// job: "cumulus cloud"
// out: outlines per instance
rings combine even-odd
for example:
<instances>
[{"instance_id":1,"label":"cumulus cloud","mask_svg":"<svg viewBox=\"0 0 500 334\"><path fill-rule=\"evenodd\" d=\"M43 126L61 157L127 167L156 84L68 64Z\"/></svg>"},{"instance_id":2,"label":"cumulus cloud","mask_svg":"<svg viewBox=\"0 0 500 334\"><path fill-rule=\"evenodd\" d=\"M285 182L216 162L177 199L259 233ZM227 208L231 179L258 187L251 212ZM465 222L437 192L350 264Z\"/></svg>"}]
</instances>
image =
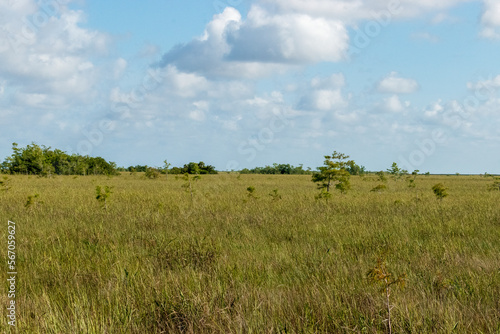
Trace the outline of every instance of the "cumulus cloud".
<instances>
[{"instance_id":1,"label":"cumulus cloud","mask_svg":"<svg viewBox=\"0 0 500 334\"><path fill-rule=\"evenodd\" d=\"M96 66L88 59L91 55L105 51L107 43L107 35L79 27L84 20L83 12L68 9L62 1L47 3L30 0L10 2L0 0L0 7L3 17L0 21L0 74L5 81L7 87L16 87L17 101L29 105L34 101L38 101L42 104L54 105L66 105L72 102L88 99L97 80Z\"/></svg>"},{"instance_id":2,"label":"cumulus cloud","mask_svg":"<svg viewBox=\"0 0 500 334\"><path fill-rule=\"evenodd\" d=\"M399 97L400 96L394 95L385 99L384 100L384 108L389 111L392 112L397 113L401 112L411 104L407 101L403 102L402 103Z\"/></svg>"},{"instance_id":3,"label":"cumulus cloud","mask_svg":"<svg viewBox=\"0 0 500 334\"><path fill-rule=\"evenodd\" d=\"M291 66L326 61L340 61L348 48L348 37L347 30L341 22L308 16L303 14L293 14L279 15L259 6L253 5L244 21L240 13L234 8L226 8L223 13L214 16L213 20L208 24L203 35L186 44L178 45L163 56L160 66L174 65L184 71L191 71L213 76L240 77L259 77L286 70Z\"/></svg>"},{"instance_id":4,"label":"cumulus cloud","mask_svg":"<svg viewBox=\"0 0 500 334\"><path fill-rule=\"evenodd\" d=\"M464 103L464 101L454 100L446 102L439 100L434 102L425 109L423 114L425 122L437 126L451 136L458 138L479 141L478 140L486 142L499 140L498 127L500 123L497 116L500 103L500 99L492 97L471 108Z\"/></svg>"},{"instance_id":5,"label":"cumulus cloud","mask_svg":"<svg viewBox=\"0 0 500 334\"><path fill-rule=\"evenodd\" d=\"M192 73L186 73L178 70L175 66L170 65L165 68L150 69L143 79L141 83L134 88L128 91L124 91L118 87L114 87L111 91L109 98L115 118L126 119L136 117L142 118L141 113L153 110L156 114L158 110L164 111L164 105L175 107L182 103L181 109L188 110L197 105L194 103L202 97L206 97L207 93L210 89L211 85L205 77ZM194 115L199 119L202 111L199 107Z\"/></svg>"},{"instance_id":6,"label":"cumulus cloud","mask_svg":"<svg viewBox=\"0 0 500 334\"><path fill-rule=\"evenodd\" d=\"M428 0L397 0L391 1L375 0L257 0L250 8L245 18L234 8L228 7L220 14L216 15L207 25L203 35L185 44L178 45L163 56L160 66L174 65L182 71L197 72L208 76L257 78L289 70L292 65L302 65L321 62L336 62L344 60L349 54L350 38L347 28L355 28L367 21L382 22L383 27L395 20L419 17L425 14L435 14L432 22L437 23L449 20L446 10L461 3L472 0L444 0L440 1ZM494 0L484 0L485 8L482 20L485 27L482 35L488 37L496 36L495 26L500 25L500 5ZM438 42L439 38L428 33L415 33L412 38Z\"/></svg>"},{"instance_id":7,"label":"cumulus cloud","mask_svg":"<svg viewBox=\"0 0 500 334\"><path fill-rule=\"evenodd\" d=\"M228 60L285 63L307 63L325 61L337 61L342 59L348 45L348 35L344 26L340 21L323 19L303 14L276 15L259 6L253 6L250 11L246 20L238 29L231 32L228 37L228 41L231 46L231 51L228 56Z\"/></svg>"},{"instance_id":8,"label":"cumulus cloud","mask_svg":"<svg viewBox=\"0 0 500 334\"><path fill-rule=\"evenodd\" d=\"M214 113L235 113L240 107L235 105L236 101L245 101L255 96L251 85L242 81L224 80L212 80L197 73L184 72L171 64L163 68L149 69L142 81L134 88L126 90L117 86L112 89L109 96L113 118L138 122L142 122L146 119L153 120L177 119L181 118L200 122L209 120ZM214 112L213 106L217 106Z\"/></svg>"},{"instance_id":9,"label":"cumulus cloud","mask_svg":"<svg viewBox=\"0 0 500 334\"><path fill-rule=\"evenodd\" d=\"M403 94L413 93L419 89L419 85L415 80L406 78L399 77L398 72L393 72L388 76L380 81L377 86L377 90L382 93Z\"/></svg>"},{"instance_id":10,"label":"cumulus cloud","mask_svg":"<svg viewBox=\"0 0 500 334\"><path fill-rule=\"evenodd\" d=\"M189 118L196 121L201 122L205 121L206 117L206 114L209 110L209 105L208 101L197 101L192 103L194 108L189 114Z\"/></svg>"},{"instance_id":11,"label":"cumulus cloud","mask_svg":"<svg viewBox=\"0 0 500 334\"><path fill-rule=\"evenodd\" d=\"M492 39L500 39L500 3L495 0L484 0L484 7L482 16L481 21L484 26L480 34L482 37Z\"/></svg>"},{"instance_id":12,"label":"cumulus cloud","mask_svg":"<svg viewBox=\"0 0 500 334\"><path fill-rule=\"evenodd\" d=\"M284 65L254 61L229 61L226 59L232 48L228 41L228 36L238 30L242 24L241 14L235 8L227 7L222 14L215 15L213 19L207 26L203 35L185 44L178 45L164 55L159 65L161 67L172 65L182 71L199 73L205 76L233 78L254 78L269 75L269 73L278 73L286 68Z\"/></svg>"},{"instance_id":13,"label":"cumulus cloud","mask_svg":"<svg viewBox=\"0 0 500 334\"><path fill-rule=\"evenodd\" d=\"M467 83L467 87L469 90L477 92L477 94L490 95L496 92L500 89L500 75L495 76L497 77L491 77L487 79L482 80L475 82L469 82Z\"/></svg>"},{"instance_id":14,"label":"cumulus cloud","mask_svg":"<svg viewBox=\"0 0 500 334\"><path fill-rule=\"evenodd\" d=\"M307 110L326 111L345 108L348 106L348 99L345 98L342 93L342 89L345 84L345 77L341 74L334 74L328 77L316 77L311 80L309 88L301 98L298 104L298 109L303 110Z\"/></svg>"},{"instance_id":15,"label":"cumulus cloud","mask_svg":"<svg viewBox=\"0 0 500 334\"><path fill-rule=\"evenodd\" d=\"M498 26L500 25L500 4L498 1L494 0L484 0L484 7L485 5L484 11L482 17L482 22L487 25Z\"/></svg>"},{"instance_id":16,"label":"cumulus cloud","mask_svg":"<svg viewBox=\"0 0 500 334\"><path fill-rule=\"evenodd\" d=\"M301 102L299 105L301 109L307 109L320 110L324 111L331 110L335 108L344 108L347 104L339 90L315 90L302 98Z\"/></svg>"},{"instance_id":17,"label":"cumulus cloud","mask_svg":"<svg viewBox=\"0 0 500 334\"><path fill-rule=\"evenodd\" d=\"M235 29L241 24L241 15L235 8L226 8L222 14L215 15L213 19L207 26L203 36L194 39L190 42L186 44L177 46L163 56L161 65L166 66L170 64L175 66L182 70L205 72L219 66L222 58L231 50L226 40L228 31Z\"/></svg>"},{"instance_id":18,"label":"cumulus cloud","mask_svg":"<svg viewBox=\"0 0 500 334\"><path fill-rule=\"evenodd\" d=\"M432 103L424 112L424 116L430 118L434 118L438 116L439 114L443 112L444 108L442 101L443 100L439 100L437 101Z\"/></svg>"},{"instance_id":19,"label":"cumulus cloud","mask_svg":"<svg viewBox=\"0 0 500 334\"><path fill-rule=\"evenodd\" d=\"M200 93L206 91L208 87L208 82L206 78L197 74L193 73L187 73L179 71L178 69L172 66L168 66L164 72L164 87L170 91L181 97L185 97L186 98L199 96Z\"/></svg>"}]
</instances>

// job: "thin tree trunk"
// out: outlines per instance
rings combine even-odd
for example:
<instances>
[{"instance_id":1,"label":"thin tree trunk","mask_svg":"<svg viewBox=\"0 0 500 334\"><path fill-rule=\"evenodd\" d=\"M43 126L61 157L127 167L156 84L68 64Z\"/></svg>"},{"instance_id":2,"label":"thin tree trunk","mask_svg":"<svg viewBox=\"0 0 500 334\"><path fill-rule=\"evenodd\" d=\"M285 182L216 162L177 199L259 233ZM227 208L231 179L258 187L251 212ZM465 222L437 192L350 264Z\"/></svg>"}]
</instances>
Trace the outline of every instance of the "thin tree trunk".
<instances>
[{"instance_id":1,"label":"thin tree trunk","mask_svg":"<svg viewBox=\"0 0 500 334\"><path fill-rule=\"evenodd\" d=\"M391 317L390 297L390 289L387 285L386 287L386 300L388 315L388 333L391 334L392 334ZM387 284L387 280L386 278L386 282Z\"/></svg>"},{"instance_id":2,"label":"thin tree trunk","mask_svg":"<svg viewBox=\"0 0 500 334\"><path fill-rule=\"evenodd\" d=\"M191 198L191 202L193 205L193 194L192 189L191 180L189 180L189 187Z\"/></svg>"}]
</instances>

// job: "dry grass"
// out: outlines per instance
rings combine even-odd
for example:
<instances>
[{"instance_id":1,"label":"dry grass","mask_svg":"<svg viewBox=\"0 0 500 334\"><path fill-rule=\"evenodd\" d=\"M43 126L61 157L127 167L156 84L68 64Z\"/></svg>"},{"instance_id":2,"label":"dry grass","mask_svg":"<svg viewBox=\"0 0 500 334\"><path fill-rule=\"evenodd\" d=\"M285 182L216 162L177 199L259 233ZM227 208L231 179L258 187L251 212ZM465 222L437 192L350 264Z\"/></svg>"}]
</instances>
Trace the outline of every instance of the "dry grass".
<instances>
[{"instance_id":1,"label":"dry grass","mask_svg":"<svg viewBox=\"0 0 500 334\"><path fill-rule=\"evenodd\" d=\"M183 186L185 181L173 177L147 180L137 175L124 174L118 177L64 177L46 178L11 176L11 189L0 192L0 221L14 220L17 224L18 280L18 333L386 333L384 297L366 278L367 271L375 265L378 257L386 253L388 267L396 273L407 273L407 287L403 290L394 290L391 296L393 333L500 333L500 191L487 191L491 178L460 176L418 176L416 189L408 188L406 182L390 180L383 192L369 192L380 182L374 177L352 177L352 190L346 195L335 194L328 202L314 199L318 192L308 176L280 176L222 174L204 177L193 183L193 202ZM97 185L114 187L105 211L95 197ZM431 187L442 182L448 189L449 196L441 201L436 200ZM0 320L0 332L10 332L4 315ZM28 196L39 194L37 201L25 208ZM255 198L247 196L249 186L255 187ZM2 263L6 263L6 241L1 255ZM0 240L6 240L7 227L0 231ZM5 265L0 277L5 283L7 269ZM5 307L8 298L2 293L1 302ZM270 195L277 188L281 198Z\"/></svg>"}]
</instances>

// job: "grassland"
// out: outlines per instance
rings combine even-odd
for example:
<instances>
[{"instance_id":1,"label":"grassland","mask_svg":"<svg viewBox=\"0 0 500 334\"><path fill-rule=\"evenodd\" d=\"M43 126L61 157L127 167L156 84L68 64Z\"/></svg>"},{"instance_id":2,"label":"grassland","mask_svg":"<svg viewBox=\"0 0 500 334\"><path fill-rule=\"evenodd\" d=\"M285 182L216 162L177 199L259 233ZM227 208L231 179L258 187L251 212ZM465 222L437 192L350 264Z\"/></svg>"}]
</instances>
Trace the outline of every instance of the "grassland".
<instances>
[{"instance_id":1,"label":"grassland","mask_svg":"<svg viewBox=\"0 0 500 334\"><path fill-rule=\"evenodd\" d=\"M387 313L380 287L369 282L366 275L382 255L393 274L407 274L405 289L393 287L391 296L393 333L500 333L500 192L486 190L492 179L478 176L418 176L416 189L409 188L404 180L389 180L386 191L370 192L379 183L374 176L351 178L352 190L345 195L336 194L328 201L314 199L318 191L308 176L278 176L222 174L204 177L193 183L194 197L186 192L185 181L172 177L151 180L135 175L124 174L117 177L64 177L44 178L10 175L11 190L0 192L0 229L3 291L0 296L3 312L0 321L0 333L23 333L385 333ZM18 322L15 330L7 324L7 223L9 219L16 222L18 284L16 297ZM105 210L96 199L95 189L97 185L114 187ZM430 188L440 182L448 187L449 196L439 202ZM255 187L255 198L247 195L249 186ZM25 206L28 196L34 196L31 205ZM278 188L278 196L268 195Z\"/></svg>"}]
</instances>

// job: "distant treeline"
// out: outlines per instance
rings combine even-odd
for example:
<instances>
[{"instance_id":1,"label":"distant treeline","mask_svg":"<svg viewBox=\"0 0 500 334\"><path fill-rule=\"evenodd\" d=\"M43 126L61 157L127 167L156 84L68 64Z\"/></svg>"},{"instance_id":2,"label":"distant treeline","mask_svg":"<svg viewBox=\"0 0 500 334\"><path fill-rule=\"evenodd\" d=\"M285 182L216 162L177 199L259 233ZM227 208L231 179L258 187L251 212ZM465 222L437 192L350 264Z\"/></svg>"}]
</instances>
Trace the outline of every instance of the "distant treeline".
<instances>
[{"instance_id":1,"label":"distant treeline","mask_svg":"<svg viewBox=\"0 0 500 334\"><path fill-rule=\"evenodd\" d=\"M213 165L207 165L202 161L197 163L191 162L186 164L182 167L162 168L151 167L146 165L141 165L131 166L127 168L118 168L118 171L135 172L151 172L151 170L164 174L176 174L174 175L183 174L216 174L218 173Z\"/></svg>"},{"instance_id":2,"label":"distant treeline","mask_svg":"<svg viewBox=\"0 0 500 334\"><path fill-rule=\"evenodd\" d=\"M182 167L171 167L165 160L165 166L161 167L152 167L145 165L141 165L131 166L127 168L123 167L118 168L114 162L109 162L100 157L83 156L76 154L70 155L60 150L33 143L23 148L19 148L17 143L13 143L13 154L5 159L5 160L0 166L0 172L12 174L21 174L47 176L53 175L116 175L120 172L145 172L147 177L155 178L162 174L218 174L214 166L206 164L202 161L197 163L193 162L186 164ZM277 174L300 175L309 175L314 173L310 168L304 169L302 164L298 166L274 163L272 166L258 167L251 169L246 168L239 171L242 174ZM351 161L348 166L347 171L352 175L361 175L366 173L365 167L358 165Z\"/></svg>"},{"instance_id":3,"label":"distant treeline","mask_svg":"<svg viewBox=\"0 0 500 334\"><path fill-rule=\"evenodd\" d=\"M283 174L298 175L311 174L312 172L310 169L304 170L302 164L297 167L287 164L278 164L276 163L272 165L274 166L257 167L250 169L245 168L240 171L241 174Z\"/></svg>"},{"instance_id":4,"label":"distant treeline","mask_svg":"<svg viewBox=\"0 0 500 334\"><path fill-rule=\"evenodd\" d=\"M9 157L7 157L0 167L2 173L15 174L21 174L47 176L54 174L59 175L113 175L117 174L116 165L114 162L108 162L104 159L100 157L92 157L75 154L70 155L60 150L56 149L52 150L50 147L40 146L34 143L23 148L19 148L17 143L13 143L13 154Z\"/></svg>"},{"instance_id":5,"label":"distant treeline","mask_svg":"<svg viewBox=\"0 0 500 334\"><path fill-rule=\"evenodd\" d=\"M252 169L245 168L240 171L241 174L278 174L301 175L306 175L313 174L311 168L304 169L301 163L298 167L288 164L278 164L276 163L271 166L260 167L256 167ZM361 175L367 172L364 166L360 166L354 163L348 165L347 171L352 175Z\"/></svg>"}]
</instances>

